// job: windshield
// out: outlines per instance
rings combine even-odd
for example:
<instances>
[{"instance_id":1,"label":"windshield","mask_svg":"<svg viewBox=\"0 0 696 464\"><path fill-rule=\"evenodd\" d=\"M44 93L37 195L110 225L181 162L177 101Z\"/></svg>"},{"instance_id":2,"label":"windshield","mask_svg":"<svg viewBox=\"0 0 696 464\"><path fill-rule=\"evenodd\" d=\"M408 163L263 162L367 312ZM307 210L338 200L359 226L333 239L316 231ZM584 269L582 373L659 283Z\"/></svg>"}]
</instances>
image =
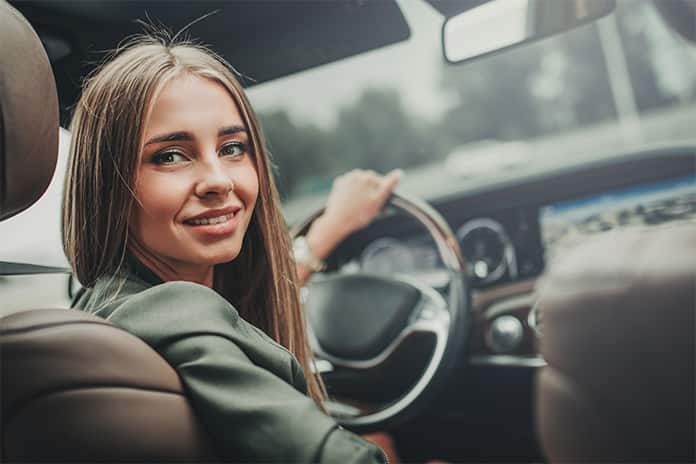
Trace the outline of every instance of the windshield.
<instances>
[{"instance_id":1,"label":"windshield","mask_svg":"<svg viewBox=\"0 0 696 464\"><path fill-rule=\"evenodd\" d=\"M402 189L431 198L529 170L547 170L593 158L610 156L664 142L675 143L692 139L696 100L696 55L689 45L667 27L650 2L618 0L616 12L592 24L547 39L462 64L448 64L443 60L440 31L444 18L424 1L399 2L411 29L411 37L404 42L249 89L249 94L267 136L287 217L291 220L307 212L307 208L320 205L334 177L352 168L372 169L382 173L397 167L406 170Z\"/></svg>"}]
</instances>

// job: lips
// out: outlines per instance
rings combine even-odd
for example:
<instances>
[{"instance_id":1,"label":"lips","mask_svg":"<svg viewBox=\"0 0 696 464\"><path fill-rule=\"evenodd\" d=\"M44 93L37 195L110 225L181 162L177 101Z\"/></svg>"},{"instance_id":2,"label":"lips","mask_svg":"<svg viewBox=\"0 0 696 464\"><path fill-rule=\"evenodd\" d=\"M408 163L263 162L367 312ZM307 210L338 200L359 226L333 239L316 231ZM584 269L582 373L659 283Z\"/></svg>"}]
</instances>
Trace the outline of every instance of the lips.
<instances>
[{"instance_id":1,"label":"lips","mask_svg":"<svg viewBox=\"0 0 696 464\"><path fill-rule=\"evenodd\" d=\"M237 206L222 209L210 210L185 220L183 222L187 229L200 238L207 241L211 239L215 240L227 237L234 233L238 226L241 220L241 208Z\"/></svg>"},{"instance_id":2,"label":"lips","mask_svg":"<svg viewBox=\"0 0 696 464\"><path fill-rule=\"evenodd\" d=\"M206 218L194 219L185 221L186 224L193 225L205 225L216 224L224 222L234 217L234 212L229 214L210 218Z\"/></svg>"},{"instance_id":3,"label":"lips","mask_svg":"<svg viewBox=\"0 0 696 464\"><path fill-rule=\"evenodd\" d=\"M241 208L237 206L232 206L222 209L209 210L205 212L187 219L183 221L185 224L195 226L208 225L212 225L226 222L234 217Z\"/></svg>"}]
</instances>

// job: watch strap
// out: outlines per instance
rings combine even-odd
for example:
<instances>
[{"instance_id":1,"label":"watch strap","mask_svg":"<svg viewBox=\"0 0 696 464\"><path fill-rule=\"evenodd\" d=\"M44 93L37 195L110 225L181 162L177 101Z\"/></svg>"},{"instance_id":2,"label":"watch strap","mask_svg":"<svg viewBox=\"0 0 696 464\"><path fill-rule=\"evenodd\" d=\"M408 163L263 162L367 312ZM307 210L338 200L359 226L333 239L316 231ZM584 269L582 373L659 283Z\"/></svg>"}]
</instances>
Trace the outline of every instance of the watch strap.
<instances>
[{"instance_id":1,"label":"watch strap","mask_svg":"<svg viewBox=\"0 0 696 464\"><path fill-rule=\"evenodd\" d=\"M308 242L304 236L298 236L293 241L293 251L295 262L301 264L313 272L322 272L326 267L325 261L318 259L312 252Z\"/></svg>"}]
</instances>

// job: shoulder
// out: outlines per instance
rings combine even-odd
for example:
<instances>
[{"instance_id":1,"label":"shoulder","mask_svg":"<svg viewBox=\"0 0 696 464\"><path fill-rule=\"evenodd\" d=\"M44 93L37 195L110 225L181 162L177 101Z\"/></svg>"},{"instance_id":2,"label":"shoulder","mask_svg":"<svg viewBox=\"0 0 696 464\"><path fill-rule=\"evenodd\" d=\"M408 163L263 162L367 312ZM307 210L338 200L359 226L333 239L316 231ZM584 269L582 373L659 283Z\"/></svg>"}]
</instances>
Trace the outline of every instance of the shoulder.
<instances>
[{"instance_id":1,"label":"shoulder","mask_svg":"<svg viewBox=\"0 0 696 464\"><path fill-rule=\"evenodd\" d=\"M161 354L172 364L176 364L168 355L174 352L174 347L186 347L189 356L194 352L199 356L230 356L236 352L240 352L255 364L263 367L303 390L303 376L294 371L293 367L297 362L287 349L278 344L259 329L241 318L237 310L224 298L214 290L199 284L182 281L167 282L152 286L128 279L114 298L108 296L111 292L105 291L98 285L87 294L79 306L107 320L144 341Z\"/></svg>"},{"instance_id":2,"label":"shoulder","mask_svg":"<svg viewBox=\"0 0 696 464\"><path fill-rule=\"evenodd\" d=\"M212 289L196 283L181 281L175 281L152 285L128 273L123 273L118 275L109 275L101 278L74 303L74 307L101 317L145 340L153 346L161 342L164 337L204 331L208 332L218 330L234 328L246 335L252 330L241 320L237 311L230 303Z\"/></svg>"},{"instance_id":3,"label":"shoulder","mask_svg":"<svg viewBox=\"0 0 696 464\"><path fill-rule=\"evenodd\" d=\"M191 336L197 334L221 335L228 336L234 331L244 336L253 336L252 331L246 322L241 320L237 311L229 302L212 289L195 283L180 281L162 283L125 296L115 302L104 317L111 322L144 339L154 346L165 342L171 337Z\"/></svg>"}]
</instances>

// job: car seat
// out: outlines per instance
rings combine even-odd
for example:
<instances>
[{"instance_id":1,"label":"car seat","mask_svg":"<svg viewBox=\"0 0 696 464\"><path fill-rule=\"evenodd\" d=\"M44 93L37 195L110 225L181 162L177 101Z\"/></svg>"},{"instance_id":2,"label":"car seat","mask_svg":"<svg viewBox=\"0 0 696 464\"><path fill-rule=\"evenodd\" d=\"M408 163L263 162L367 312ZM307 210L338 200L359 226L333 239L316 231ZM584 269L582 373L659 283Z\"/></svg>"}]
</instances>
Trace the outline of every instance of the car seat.
<instances>
[{"instance_id":1,"label":"car seat","mask_svg":"<svg viewBox=\"0 0 696 464\"><path fill-rule=\"evenodd\" d=\"M538 375L536 394L537 428L544 451L551 462L694 462L696 457L695 398L696 224L690 223L616 232L588 241L565 256L554 265L539 290L538 307L543 326L540 350L548 365ZM654 5L668 25L692 46L696 46L696 0L653 0ZM690 174L696 174L696 165Z\"/></svg>"},{"instance_id":2,"label":"car seat","mask_svg":"<svg viewBox=\"0 0 696 464\"><path fill-rule=\"evenodd\" d=\"M609 233L592 239L570 251L554 264L539 289L538 305L542 330L540 350L547 363L537 378L536 405L539 434L544 452L551 462L694 462L695 367L696 257L696 224L658 226Z\"/></svg>"},{"instance_id":3,"label":"car seat","mask_svg":"<svg viewBox=\"0 0 696 464\"><path fill-rule=\"evenodd\" d=\"M142 341L96 317L70 309L32 309L6 315L0 319L0 379L1 433L0 462L45 461L96 462L215 461L208 438L194 416L176 372L155 352ZM6 2L0 0L0 221L25 210L41 196L53 175L58 151L58 102L53 74L42 44L28 22Z\"/></svg>"}]
</instances>

